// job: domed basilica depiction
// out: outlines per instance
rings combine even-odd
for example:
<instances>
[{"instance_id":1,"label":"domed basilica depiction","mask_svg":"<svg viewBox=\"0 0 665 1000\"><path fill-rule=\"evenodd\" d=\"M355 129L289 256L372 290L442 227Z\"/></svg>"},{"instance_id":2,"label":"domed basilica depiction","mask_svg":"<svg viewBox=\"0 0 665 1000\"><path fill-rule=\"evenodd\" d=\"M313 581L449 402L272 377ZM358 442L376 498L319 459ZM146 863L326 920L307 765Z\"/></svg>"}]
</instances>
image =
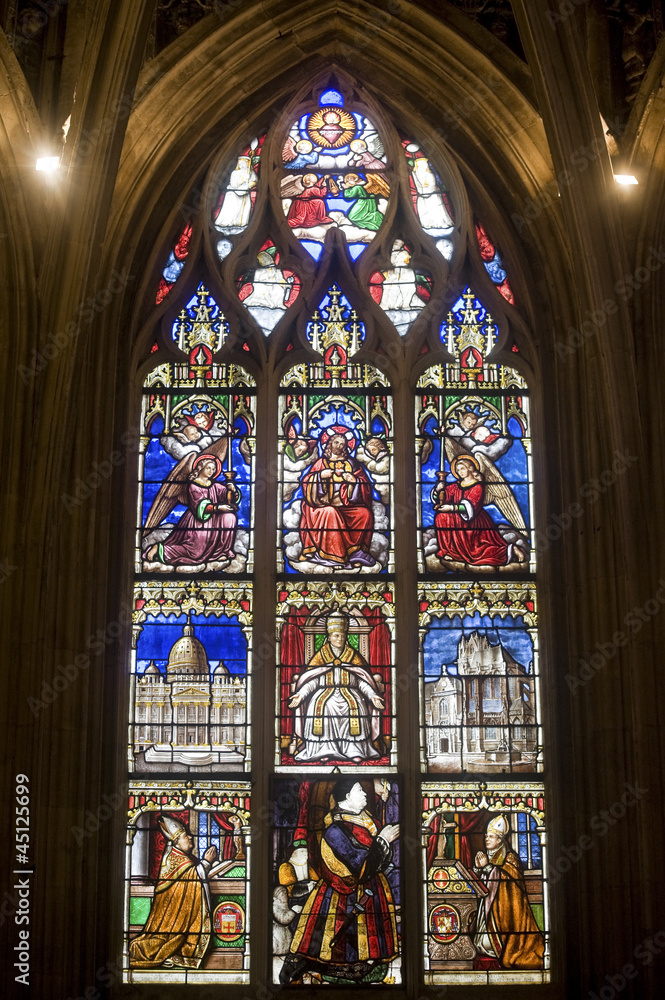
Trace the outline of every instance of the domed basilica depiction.
<instances>
[{"instance_id":1,"label":"domed basilica depiction","mask_svg":"<svg viewBox=\"0 0 665 1000\"><path fill-rule=\"evenodd\" d=\"M192 624L184 626L182 637L176 641L170 651L165 673L161 672L153 660L139 677L136 690L134 746L137 770L167 771L172 763L188 764L193 767L223 762L229 764L243 760L233 751L238 744L244 747L246 708L245 688L239 678L233 678L221 661L212 674L204 646L195 636Z\"/></svg>"}]
</instances>

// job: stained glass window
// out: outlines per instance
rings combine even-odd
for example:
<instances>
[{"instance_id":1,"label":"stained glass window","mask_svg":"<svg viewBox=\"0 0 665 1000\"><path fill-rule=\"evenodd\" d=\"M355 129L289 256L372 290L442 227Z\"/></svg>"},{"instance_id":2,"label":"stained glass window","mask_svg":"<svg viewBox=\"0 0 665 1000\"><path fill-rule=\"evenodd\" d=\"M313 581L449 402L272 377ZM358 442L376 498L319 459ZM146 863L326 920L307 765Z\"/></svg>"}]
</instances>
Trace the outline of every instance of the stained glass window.
<instances>
[{"instance_id":1,"label":"stained glass window","mask_svg":"<svg viewBox=\"0 0 665 1000\"><path fill-rule=\"evenodd\" d=\"M394 691L394 594L391 584L354 584L340 588L327 582L309 581L305 583L285 583L278 594L279 659L279 713L277 767L315 766L319 769L345 770L352 765L386 766L396 763Z\"/></svg>"},{"instance_id":2,"label":"stained glass window","mask_svg":"<svg viewBox=\"0 0 665 1000\"><path fill-rule=\"evenodd\" d=\"M156 296L156 305L160 304L169 293L183 270L189 251L189 246L192 234L192 224L188 222L170 253L163 270Z\"/></svg>"},{"instance_id":3,"label":"stained glass window","mask_svg":"<svg viewBox=\"0 0 665 1000\"><path fill-rule=\"evenodd\" d=\"M237 279L238 297L262 330L265 335L269 335L290 306L296 301L300 291L300 279L292 269L280 267L280 254L272 240L267 240L260 249L256 259L256 266L242 273Z\"/></svg>"},{"instance_id":4,"label":"stained glass window","mask_svg":"<svg viewBox=\"0 0 665 1000\"><path fill-rule=\"evenodd\" d=\"M515 369L491 359L501 336L492 316L468 285L441 325L439 334L449 359L430 366L419 379L416 415L419 513L419 599L423 813L426 915L425 978L428 983L547 983L549 952L543 785L527 779L545 770L538 657L537 591L533 538L532 459L529 399L526 381ZM481 227L476 228L486 269L509 302L513 299L498 257ZM524 776L526 782L497 783L503 776ZM437 774L446 774L448 784L432 781ZM467 780L477 774L477 785Z\"/></svg>"},{"instance_id":5,"label":"stained glass window","mask_svg":"<svg viewBox=\"0 0 665 1000\"><path fill-rule=\"evenodd\" d=\"M269 940L273 988L403 986L409 969L421 985L547 983L550 947L544 801L547 769L538 620L530 401L520 353L506 327L517 311L504 258L469 206L461 174L434 134L417 141L356 83L337 73L318 82L220 153L203 184L201 203L175 244L170 233L144 371L140 421L129 717L125 977L130 982L243 984L267 966ZM250 851L266 879L252 894L263 903L249 915ZM422 947L403 953L422 933Z\"/></svg>"},{"instance_id":6,"label":"stained glass window","mask_svg":"<svg viewBox=\"0 0 665 1000\"><path fill-rule=\"evenodd\" d=\"M422 820L426 902L425 981L433 984L454 983L458 984L547 983L549 936L546 928L547 884L544 875L546 840L543 784L512 782L490 782L481 786L461 783L445 784L423 783Z\"/></svg>"},{"instance_id":7,"label":"stained glass window","mask_svg":"<svg viewBox=\"0 0 665 1000\"><path fill-rule=\"evenodd\" d=\"M289 370L283 378L280 400L281 460L281 563L287 572L312 573L329 571L375 573L391 568L390 524L392 483L391 468L392 430L392 402L386 378L374 367L353 360L364 339L364 326L337 285L331 286L307 328L308 341L323 358L319 364L303 365Z\"/></svg>"},{"instance_id":8,"label":"stained glass window","mask_svg":"<svg viewBox=\"0 0 665 1000\"><path fill-rule=\"evenodd\" d=\"M402 145L409 169L409 182L412 205L423 231L433 238L437 249L447 260L451 259L454 248L454 235L455 229L454 212L450 197L436 171L432 166L428 157L418 143L402 136Z\"/></svg>"},{"instance_id":9,"label":"stained glass window","mask_svg":"<svg viewBox=\"0 0 665 1000\"><path fill-rule=\"evenodd\" d=\"M336 228L346 238L352 258L357 258L381 227L390 197L390 178L384 146L379 134L369 118L351 105L347 108L344 96L331 88L321 95L317 107L310 107L294 121L286 137L282 151L283 171L281 181L282 206L289 226L311 256L318 260L328 231Z\"/></svg>"},{"instance_id":10,"label":"stained glass window","mask_svg":"<svg viewBox=\"0 0 665 1000\"><path fill-rule=\"evenodd\" d=\"M485 269L500 292L509 303L514 304L514 298L507 274L498 251L482 225L476 220L475 228L479 248Z\"/></svg>"},{"instance_id":11,"label":"stained glass window","mask_svg":"<svg viewBox=\"0 0 665 1000\"><path fill-rule=\"evenodd\" d=\"M468 287L441 325L441 338L454 360L428 369L419 381L418 452L421 523L419 553L421 568L431 572L487 574L492 573L520 573L536 567L531 542L531 498L532 488L529 403L525 381L514 369L486 361L496 341L497 330L489 313Z\"/></svg>"},{"instance_id":12,"label":"stained glass window","mask_svg":"<svg viewBox=\"0 0 665 1000\"><path fill-rule=\"evenodd\" d=\"M423 688L423 741L428 770L451 773L534 772L542 768L542 740L539 722L539 702L535 589L531 583L486 583L482 585L456 582L422 584L419 595Z\"/></svg>"},{"instance_id":13,"label":"stained glass window","mask_svg":"<svg viewBox=\"0 0 665 1000\"><path fill-rule=\"evenodd\" d=\"M331 985L398 984L402 982L400 955L401 921L400 851L398 838L392 838L400 820L398 784L390 777L335 776L321 780L303 780L281 777L275 783L273 826L273 985L287 985L295 982L315 986Z\"/></svg>"},{"instance_id":14,"label":"stained glass window","mask_svg":"<svg viewBox=\"0 0 665 1000\"><path fill-rule=\"evenodd\" d=\"M127 982L193 983L241 983L249 981L249 948L247 892L250 845L250 785L198 780L187 784L164 780L130 781L128 803L125 961Z\"/></svg>"},{"instance_id":15,"label":"stained glass window","mask_svg":"<svg viewBox=\"0 0 665 1000\"><path fill-rule=\"evenodd\" d=\"M392 268L372 273L370 279L369 288L371 296L380 306L402 336L407 333L431 297L432 289L432 277L428 272L414 269L411 265L411 249L402 239L393 241L390 258Z\"/></svg>"},{"instance_id":16,"label":"stained glass window","mask_svg":"<svg viewBox=\"0 0 665 1000\"><path fill-rule=\"evenodd\" d=\"M264 134L252 139L250 143L242 149L218 198L213 216L213 224L217 237L216 248L220 261L227 257L234 245L234 238L245 231L253 211L256 199L261 152L265 138Z\"/></svg>"},{"instance_id":17,"label":"stained glass window","mask_svg":"<svg viewBox=\"0 0 665 1000\"><path fill-rule=\"evenodd\" d=\"M126 876L125 979L132 982L243 983L249 980L248 877L250 833L250 783L237 780L251 769L251 673L253 629L253 516L255 408L255 380L240 366L217 359L229 336L226 317L204 283L199 282L188 303L166 322L155 348L167 357L145 377L140 420L139 463L128 764L131 777L128 808Z\"/></svg>"}]
</instances>

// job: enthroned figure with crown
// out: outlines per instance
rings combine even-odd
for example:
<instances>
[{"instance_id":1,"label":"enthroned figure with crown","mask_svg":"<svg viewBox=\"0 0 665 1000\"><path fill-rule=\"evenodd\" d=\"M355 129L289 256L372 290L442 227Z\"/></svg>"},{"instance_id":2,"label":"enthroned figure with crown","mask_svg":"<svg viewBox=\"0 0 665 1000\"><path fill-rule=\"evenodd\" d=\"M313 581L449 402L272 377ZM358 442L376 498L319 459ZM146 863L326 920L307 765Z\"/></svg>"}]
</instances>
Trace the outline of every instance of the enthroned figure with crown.
<instances>
[{"instance_id":1,"label":"enthroned figure with crown","mask_svg":"<svg viewBox=\"0 0 665 1000\"><path fill-rule=\"evenodd\" d=\"M543 969L544 939L534 917L528 897L520 858L511 847L509 816L502 814L493 818L487 825L485 836L486 851L476 852L474 871L490 891L478 903L474 940L477 953L473 968L489 971L503 969Z\"/></svg>"},{"instance_id":2,"label":"enthroned figure with crown","mask_svg":"<svg viewBox=\"0 0 665 1000\"><path fill-rule=\"evenodd\" d=\"M142 933L130 942L130 965L135 968L147 968L175 966L194 969L199 968L210 943L212 924L211 918L212 908L208 878L210 869L217 856L217 848L212 846L207 849L201 861L193 852L194 839L181 822L168 814L159 818L159 826L168 842L161 863L159 876L151 909Z\"/></svg>"}]
</instances>

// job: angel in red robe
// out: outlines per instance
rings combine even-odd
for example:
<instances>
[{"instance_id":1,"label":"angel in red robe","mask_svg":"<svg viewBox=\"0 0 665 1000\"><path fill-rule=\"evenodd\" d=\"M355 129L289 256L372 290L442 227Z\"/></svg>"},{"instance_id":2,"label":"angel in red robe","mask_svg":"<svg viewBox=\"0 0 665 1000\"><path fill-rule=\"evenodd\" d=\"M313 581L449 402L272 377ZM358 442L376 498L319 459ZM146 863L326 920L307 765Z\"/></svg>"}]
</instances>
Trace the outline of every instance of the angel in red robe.
<instances>
[{"instance_id":1,"label":"angel in red robe","mask_svg":"<svg viewBox=\"0 0 665 1000\"><path fill-rule=\"evenodd\" d=\"M293 228L309 229L322 225L332 224L333 220L327 213L325 198L328 193L328 180L326 176L319 181L317 174L309 173L302 176L302 189L293 200L287 216L287 222Z\"/></svg>"},{"instance_id":2,"label":"angel in red robe","mask_svg":"<svg viewBox=\"0 0 665 1000\"><path fill-rule=\"evenodd\" d=\"M479 463L474 456L461 454L451 462L451 470L457 481L448 485L441 479L434 488L432 496L436 512L434 520L438 543L437 558L472 565L502 566L509 562L509 546L503 539L485 508L485 484L479 469Z\"/></svg>"},{"instance_id":3,"label":"angel in red robe","mask_svg":"<svg viewBox=\"0 0 665 1000\"><path fill-rule=\"evenodd\" d=\"M302 543L302 560L316 562L331 566L343 566L353 563L372 565L375 561L369 552L374 520L372 505L372 484L366 472L358 461L350 456L346 439L342 434L333 434L326 444L323 457L317 460L302 478L303 499L300 523L300 535Z\"/></svg>"}]
</instances>

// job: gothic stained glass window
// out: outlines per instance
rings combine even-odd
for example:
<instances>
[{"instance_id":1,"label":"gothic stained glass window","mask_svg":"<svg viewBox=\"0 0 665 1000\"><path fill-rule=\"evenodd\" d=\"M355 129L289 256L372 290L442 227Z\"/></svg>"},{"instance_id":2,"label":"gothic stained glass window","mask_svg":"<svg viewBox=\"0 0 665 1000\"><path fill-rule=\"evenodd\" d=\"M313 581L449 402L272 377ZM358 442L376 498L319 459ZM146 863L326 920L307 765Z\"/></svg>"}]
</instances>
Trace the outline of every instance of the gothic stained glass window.
<instances>
[{"instance_id":1,"label":"gothic stained glass window","mask_svg":"<svg viewBox=\"0 0 665 1000\"><path fill-rule=\"evenodd\" d=\"M127 982L243 983L249 978L248 878L250 819L250 785L237 779L251 768L251 664L253 609L253 537L255 380L239 365L216 360L228 337L227 319L202 281L185 306L165 324L157 349L167 355L145 378L141 412L132 654L130 663L131 699L128 763L131 777L127 833L125 975Z\"/></svg>"},{"instance_id":2,"label":"gothic stained glass window","mask_svg":"<svg viewBox=\"0 0 665 1000\"><path fill-rule=\"evenodd\" d=\"M380 984L393 985L402 983L400 948L401 928L400 842L392 833L400 824L398 784L390 777L336 776L321 780L284 778L276 778L273 799L273 985L286 985L295 981L314 986Z\"/></svg>"},{"instance_id":3,"label":"gothic stained glass window","mask_svg":"<svg viewBox=\"0 0 665 1000\"><path fill-rule=\"evenodd\" d=\"M381 227L390 196L390 176L382 140L369 118L354 108L346 108L343 94L330 88L320 96L318 104L293 122L284 143L282 154L284 168L281 180L282 205L289 227L312 257L319 259L327 232L336 228L345 236L352 258L357 258Z\"/></svg>"},{"instance_id":4,"label":"gothic stained glass window","mask_svg":"<svg viewBox=\"0 0 665 1000\"><path fill-rule=\"evenodd\" d=\"M134 611L133 708L130 767L137 772L230 772L249 769L251 744L248 720L248 668L250 661L252 613L252 582L210 580L196 584L148 581L136 585Z\"/></svg>"},{"instance_id":5,"label":"gothic stained glass window","mask_svg":"<svg viewBox=\"0 0 665 1000\"><path fill-rule=\"evenodd\" d=\"M542 784L527 784L527 778L545 770L541 717L536 594L529 397L526 381L514 368L490 360L500 336L490 313L468 285L441 325L440 338L451 359L428 367L419 380L416 412L419 521L419 601L423 807L426 915L425 976L428 983L543 983L549 981L549 943L544 854L545 834ZM506 275L482 228L475 228L486 269L506 299L512 301ZM497 784L499 775L524 775L525 783ZM449 784L433 782L435 775L446 774ZM470 775L478 775L478 784L462 783Z\"/></svg>"},{"instance_id":6,"label":"gothic stained glass window","mask_svg":"<svg viewBox=\"0 0 665 1000\"><path fill-rule=\"evenodd\" d=\"M222 570L239 574L251 568L252 473L254 438L254 381L240 366L215 364L213 354L225 341L225 318L203 285L173 323L173 338L186 360L162 364L147 377L143 404L140 466L139 528L137 534L137 567L147 572L190 574Z\"/></svg>"},{"instance_id":7,"label":"gothic stained glass window","mask_svg":"<svg viewBox=\"0 0 665 1000\"><path fill-rule=\"evenodd\" d=\"M216 249L220 260L228 256L234 245L234 238L246 230L255 205L259 175L260 159L266 133L252 139L250 143L242 149L217 200L213 214L213 224L217 237Z\"/></svg>"},{"instance_id":8,"label":"gothic stained glass window","mask_svg":"<svg viewBox=\"0 0 665 1000\"><path fill-rule=\"evenodd\" d=\"M492 573L519 573L535 568L531 542L532 481L528 394L524 380L514 369L485 360L495 343L497 330L489 313L468 287L441 326L441 339L455 360L431 367L419 379L418 450L420 505L420 567L431 572L470 572L476 575Z\"/></svg>"},{"instance_id":9,"label":"gothic stained glass window","mask_svg":"<svg viewBox=\"0 0 665 1000\"><path fill-rule=\"evenodd\" d=\"M178 239L169 255L163 270L156 296L156 303L158 306L170 292L182 271L189 252L189 246L192 235L192 224L188 222Z\"/></svg>"},{"instance_id":10,"label":"gothic stained glass window","mask_svg":"<svg viewBox=\"0 0 665 1000\"><path fill-rule=\"evenodd\" d=\"M429 273L421 270L414 270L411 266L411 250L403 240L398 239L393 242L390 258L391 269L374 272L370 277L369 288L371 296L383 310L402 336L407 333L431 297L432 289L432 278Z\"/></svg>"},{"instance_id":11,"label":"gothic stained glass window","mask_svg":"<svg viewBox=\"0 0 665 1000\"><path fill-rule=\"evenodd\" d=\"M346 770L359 765L385 768L396 763L394 689L394 594L391 584L348 584L342 587L326 582L289 583L281 587L278 595L277 616L279 632L279 702L277 767L315 766L320 770Z\"/></svg>"},{"instance_id":12,"label":"gothic stained glass window","mask_svg":"<svg viewBox=\"0 0 665 1000\"><path fill-rule=\"evenodd\" d=\"M537 636L535 589L531 583L482 583L421 584L419 599L423 688L423 743L428 771L453 773L532 772L542 769Z\"/></svg>"},{"instance_id":13,"label":"gothic stained glass window","mask_svg":"<svg viewBox=\"0 0 665 1000\"><path fill-rule=\"evenodd\" d=\"M280 403L281 509L283 565L287 572L310 573L331 572L375 573L391 568L390 541L391 492L392 402L386 378L373 366L353 362L365 336L363 324L337 285L331 286L307 328L307 337L314 350L322 355L322 363L292 368L283 376Z\"/></svg>"},{"instance_id":14,"label":"gothic stained glass window","mask_svg":"<svg viewBox=\"0 0 665 1000\"><path fill-rule=\"evenodd\" d=\"M192 983L249 983L249 936L247 898L251 830L250 821L250 783L235 784L215 781L197 781L184 785L174 781L158 780L145 782L130 781L128 798L125 962L127 982Z\"/></svg>"},{"instance_id":15,"label":"gothic stained glass window","mask_svg":"<svg viewBox=\"0 0 665 1000\"><path fill-rule=\"evenodd\" d=\"M267 240L260 249L256 259L256 266L242 273L237 279L238 297L258 324L264 334L269 335L290 306L295 302L299 294L301 285L298 275L292 269L280 267L280 254L272 240Z\"/></svg>"},{"instance_id":16,"label":"gothic stained glass window","mask_svg":"<svg viewBox=\"0 0 665 1000\"><path fill-rule=\"evenodd\" d=\"M402 136L402 145L409 169L410 194L414 210L423 230L435 240L436 247L445 259L450 260L453 254L455 225L453 207L448 193L426 154L418 143Z\"/></svg>"},{"instance_id":17,"label":"gothic stained glass window","mask_svg":"<svg viewBox=\"0 0 665 1000\"><path fill-rule=\"evenodd\" d=\"M543 785L538 783L439 784L427 781L423 784L422 821L426 908L425 945L425 981L432 984L474 984L547 983L549 940L547 921L547 882L545 878L546 842Z\"/></svg>"},{"instance_id":18,"label":"gothic stained glass window","mask_svg":"<svg viewBox=\"0 0 665 1000\"><path fill-rule=\"evenodd\" d=\"M514 296L505 269L498 251L482 225L476 220L475 228L479 248L485 269L500 292L509 303L514 305Z\"/></svg>"},{"instance_id":19,"label":"gothic stained glass window","mask_svg":"<svg viewBox=\"0 0 665 1000\"><path fill-rule=\"evenodd\" d=\"M418 966L426 984L545 983L550 975L544 783L547 773L543 726L529 393L518 354L505 354L507 315L518 316L506 267L494 241L472 213L461 173L434 134L417 141L395 126L359 83L337 74L321 80L278 111L268 130L258 123L211 165L200 204L175 244L167 242L141 402L129 715L125 973L127 982L242 984L259 968L271 939L272 986L401 986ZM269 881L261 889L263 904L249 922L250 833ZM402 951L421 919L424 945L411 957ZM420 788L403 784L420 767Z\"/></svg>"}]
</instances>

